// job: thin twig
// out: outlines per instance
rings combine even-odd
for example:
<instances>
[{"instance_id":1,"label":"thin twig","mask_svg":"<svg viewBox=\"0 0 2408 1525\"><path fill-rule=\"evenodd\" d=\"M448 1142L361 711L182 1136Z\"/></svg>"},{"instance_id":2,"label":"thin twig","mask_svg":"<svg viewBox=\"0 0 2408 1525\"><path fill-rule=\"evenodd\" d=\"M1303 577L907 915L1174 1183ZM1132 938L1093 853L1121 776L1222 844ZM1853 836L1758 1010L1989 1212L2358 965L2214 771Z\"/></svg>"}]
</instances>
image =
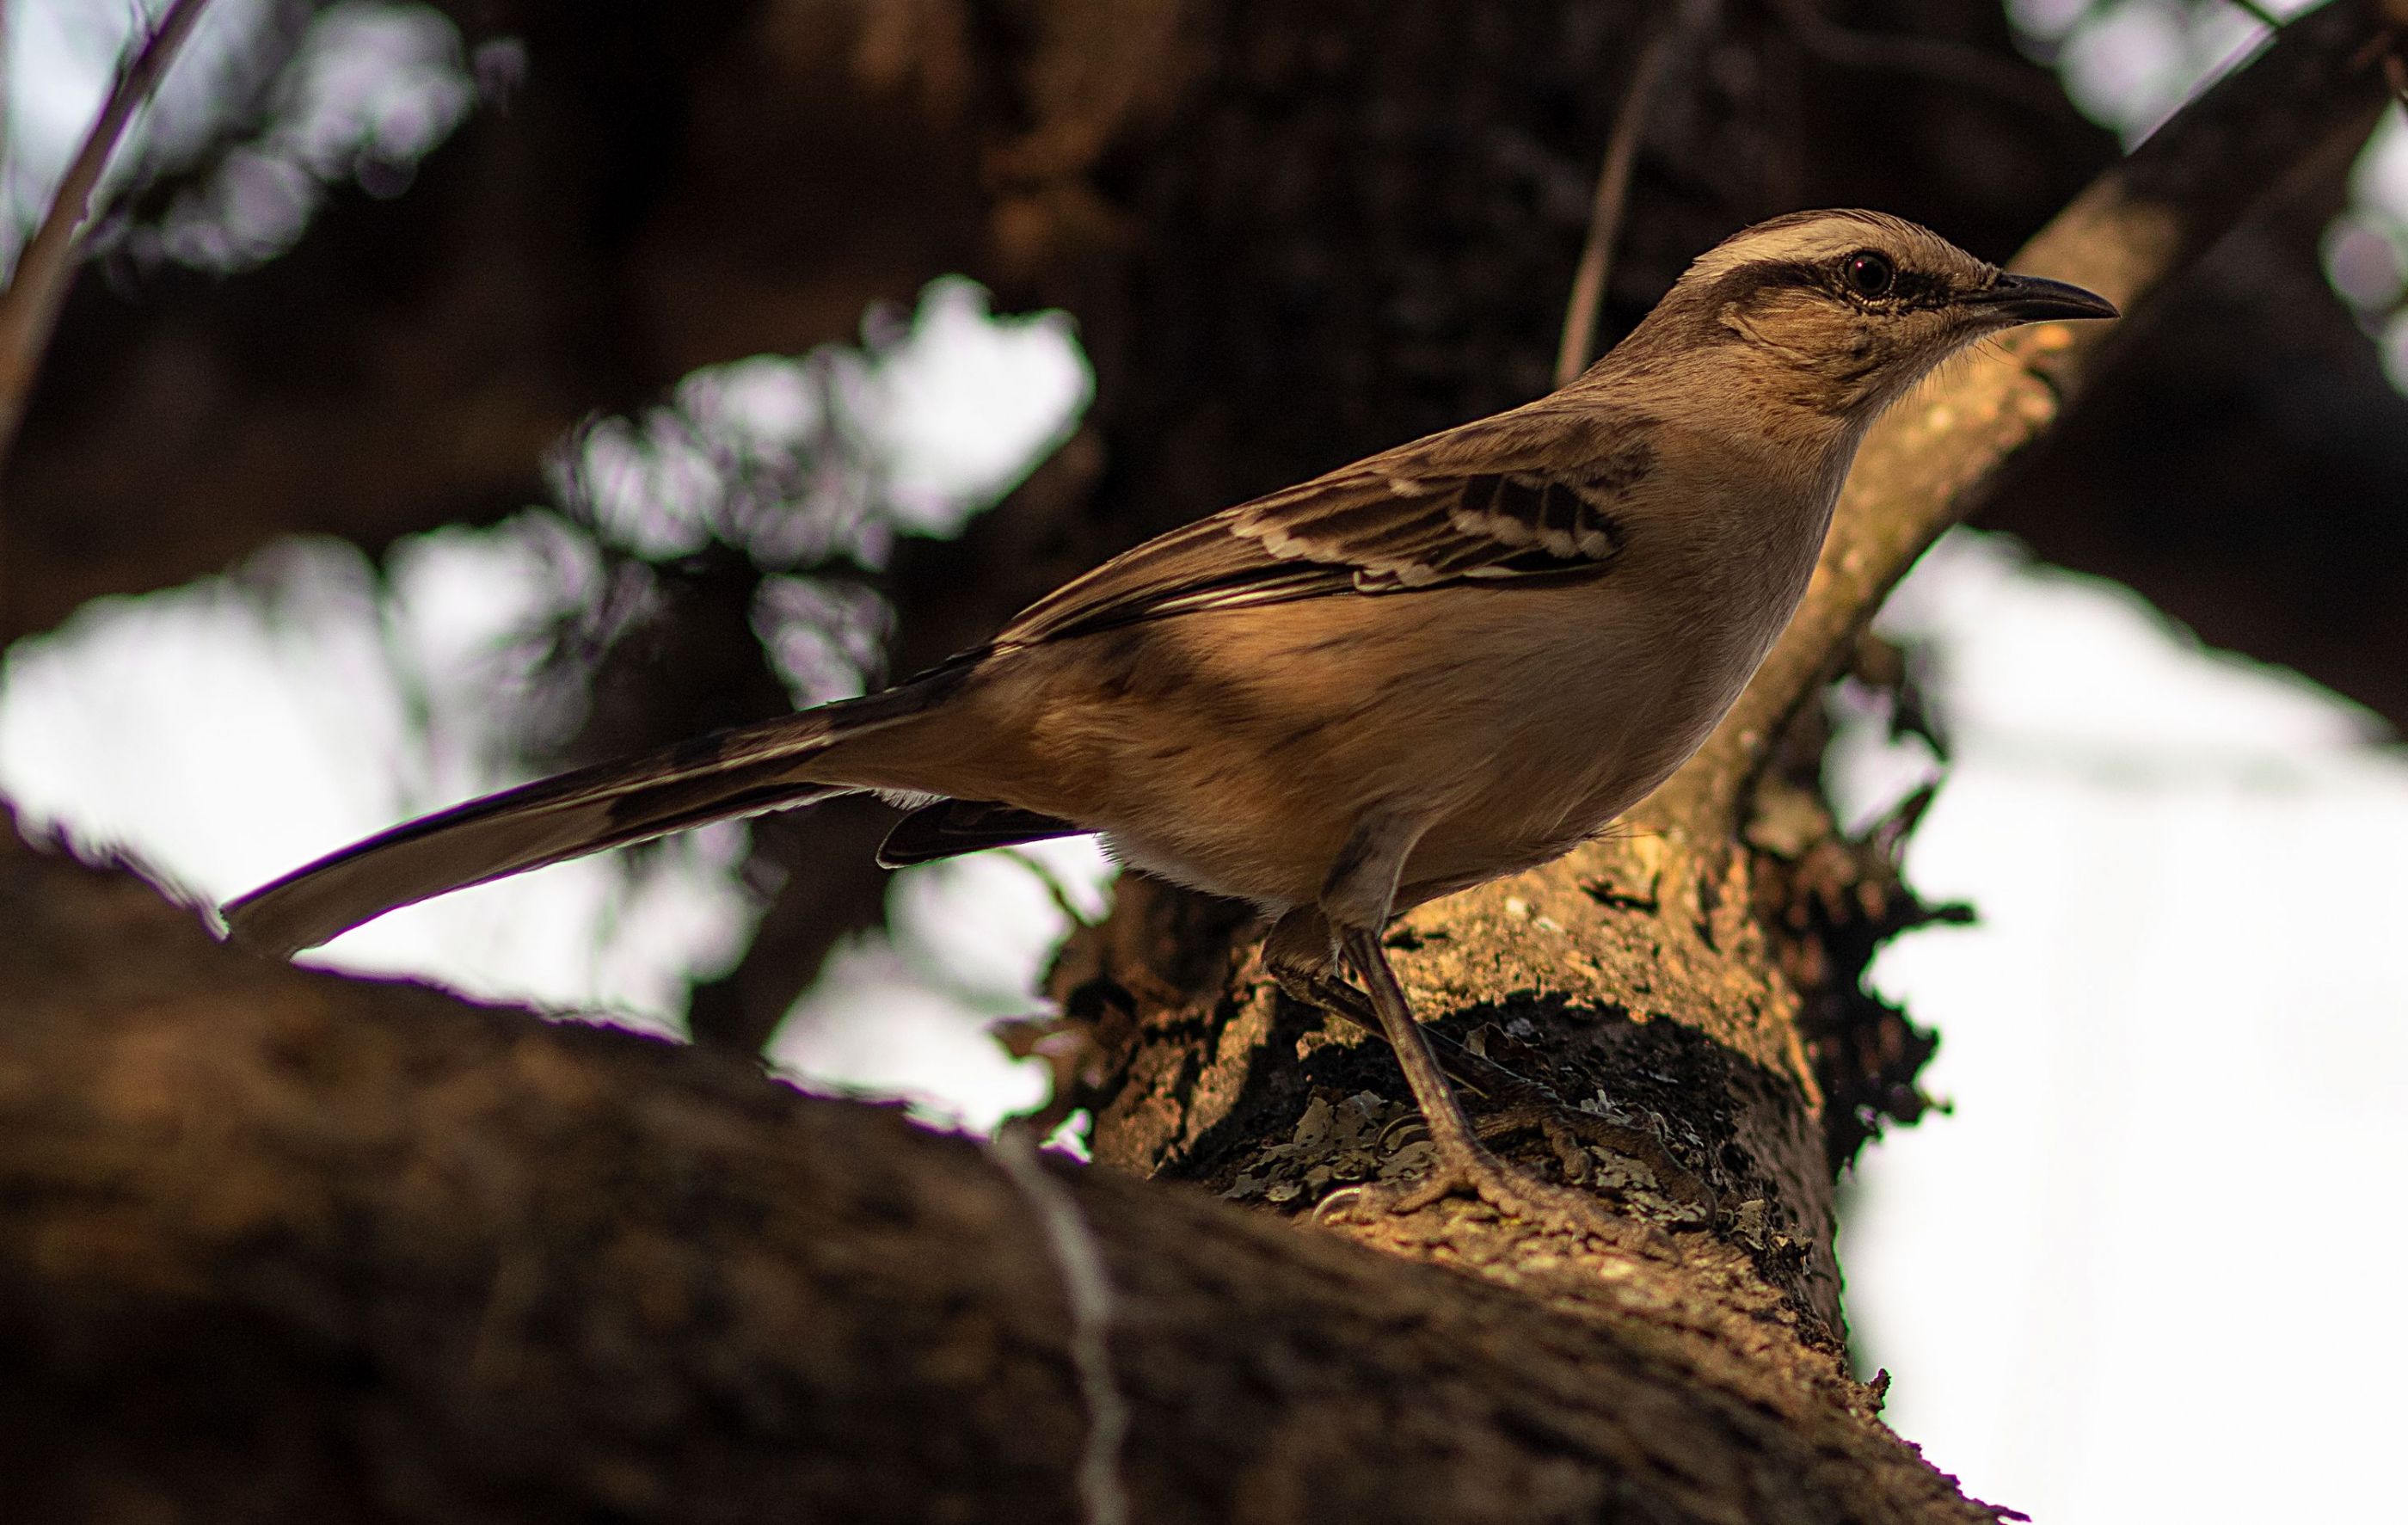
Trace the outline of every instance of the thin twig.
<instances>
[{"instance_id":1,"label":"thin twig","mask_svg":"<svg viewBox=\"0 0 2408 1525\"><path fill-rule=\"evenodd\" d=\"M1774 8L1799 48L1811 56L1842 67L1911 74L1975 89L2046 115L2064 116L2070 107L2060 89L2040 73L1969 45L1942 39L1856 31L1828 21L1811 0L1776 0Z\"/></svg>"},{"instance_id":2,"label":"thin twig","mask_svg":"<svg viewBox=\"0 0 2408 1525\"><path fill-rule=\"evenodd\" d=\"M1101 1249L1073 1197L1043 1168L1030 1129L1012 1124L996 1135L989 1153L1034 1210L1063 1282L1071 1317L1069 1350L1088 1413L1088 1431L1078 1475L1086 1525L1127 1525L1130 1516L1125 1486L1120 1473L1120 1456L1128 1428L1128 1410L1113 1374L1107 1340L1114 1298Z\"/></svg>"},{"instance_id":3,"label":"thin twig","mask_svg":"<svg viewBox=\"0 0 2408 1525\"><path fill-rule=\"evenodd\" d=\"M1034 876L1047 892L1054 904L1072 928L1083 928L1095 926L1095 920L1079 906L1068 885L1050 864L1019 847L1007 847L1000 850L1000 856L1015 863Z\"/></svg>"},{"instance_id":4,"label":"thin twig","mask_svg":"<svg viewBox=\"0 0 2408 1525\"><path fill-rule=\"evenodd\" d=\"M5 292L0 292L0 461L12 444L36 376L53 330L91 219L92 200L111 158L136 113L148 99L197 22L207 0L175 0L152 31L122 65L108 97L59 184L36 232L24 247Z\"/></svg>"},{"instance_id":5,"label":"thin twig","mask_svg":"<svg viewBox=\"0 0 2408 1525\"><path fill-rule=\"evenodd\" d=\"M2229 0L2229 4L2272 32L2279 32L2285 24L2283 20L2272 13L2256 0Z\"/></svg>"},{"instance_id":6,"label":"thin twig","mask_svg":"<svg viewBox=\"0 0 2408 1525\"><path fill-rule=\"evenodd\" d=\"M1646 45L1617 113L1595 192L1587 235L1573 281L1553 381L1558 389L1575 380L1586 367L1594 351L1597 328L1640 139L1649 119L1653 98L1677 48L1708 22L1714 9L1712 0L1686 0L1661 19Z\"/></svg>"}]
</instances>

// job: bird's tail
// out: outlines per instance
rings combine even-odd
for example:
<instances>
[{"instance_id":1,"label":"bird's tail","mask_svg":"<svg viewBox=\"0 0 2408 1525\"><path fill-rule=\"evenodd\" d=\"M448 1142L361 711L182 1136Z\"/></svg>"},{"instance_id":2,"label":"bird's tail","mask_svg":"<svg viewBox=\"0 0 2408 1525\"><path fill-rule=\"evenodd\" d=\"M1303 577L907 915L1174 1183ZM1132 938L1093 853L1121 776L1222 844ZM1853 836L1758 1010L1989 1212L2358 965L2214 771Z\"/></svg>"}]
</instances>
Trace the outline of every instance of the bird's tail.
<instances>
[{"instance_id":1,"label":"bird's tail","mask_svg":"<svg viewBox=\"0 0 2408 1525\"><path fill-rule=\"evenodd\" d=\"M838 742L923 713L932 697L913 685L707 736L648 755L592 767L510 789L415 820L327 856L222 907L231 940L264 953L287 957L397 908L462 888L703 824L791 807L853 791L855 786L820 775L812 765Z\"/></svg>"}]
</instances>

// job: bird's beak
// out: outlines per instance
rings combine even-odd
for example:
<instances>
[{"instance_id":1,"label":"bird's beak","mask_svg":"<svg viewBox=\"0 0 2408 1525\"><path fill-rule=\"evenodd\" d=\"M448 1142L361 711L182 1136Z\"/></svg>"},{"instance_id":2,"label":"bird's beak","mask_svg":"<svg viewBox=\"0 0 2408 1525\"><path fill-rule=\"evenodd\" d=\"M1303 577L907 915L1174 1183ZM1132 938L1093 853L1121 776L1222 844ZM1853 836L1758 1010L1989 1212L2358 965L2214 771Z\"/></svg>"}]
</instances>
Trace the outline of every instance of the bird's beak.
<instances>
[{"instance_id":1,"label":"bird's beak","mask_svg":"<svg viewBox=\"0 0 2408 1525\"><path fill-rule=\"evenodd\" d=\"M2105 298L2069 282L2003 272L1986 290L1966 295L1964 301L1987 319L2005 324L2057 320L2102 319L2118 317L2118 309Z\"/></svg>"}]
</instances>

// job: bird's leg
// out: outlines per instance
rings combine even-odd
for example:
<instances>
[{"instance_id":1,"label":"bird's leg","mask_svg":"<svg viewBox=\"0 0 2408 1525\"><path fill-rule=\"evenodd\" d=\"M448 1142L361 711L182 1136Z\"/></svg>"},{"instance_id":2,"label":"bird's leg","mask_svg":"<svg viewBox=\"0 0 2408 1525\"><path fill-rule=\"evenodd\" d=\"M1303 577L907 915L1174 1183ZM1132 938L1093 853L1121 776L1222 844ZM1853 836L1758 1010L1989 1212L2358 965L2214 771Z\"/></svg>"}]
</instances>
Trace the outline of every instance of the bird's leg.
<instances>
[{"instance_id":1,"label":"bird's leg","mask_svg":"<svg viewBox=\"0 0 2408 1525\"><path fill-rule=\"evenodd\" d=\"M1580 1127L1555 1115L1573 1114L1549 1087L1524 1077L1416 1022L1415 1029L1434 1051L1440 1069L1456 1084L1468 1086L1503 1110L1474 1124L1474 1133L1484 1140L1530 1127L1543 1130L1570 1174L1586 1165L1576 1136ZM1389 1037L1369 997L1338 973L1329 926L1317 908L1307 906L1291 911L1274 925L1262 948L1263 968L1290 998L1335 1015L1386 1043Z\"/></svg>"},{"instance_id":2,"label":"bird's leg","mask_svg":"<svg viewBox=\"0 0 2408 1525\"><path fill-rule=\"evenodd\" d=\"M1310 933L1309 924L1276 928L1266 959L1291 991L1353 1018L1364 1005L1396 1055L1427 1129L1436 1162L1427 1179L1400 1194L1358 1187L1366 1198L1384 1198L1391 1212L1409 1213L1457 1192L1472 1194L1504 1213L1547 1226L1570 1229L1617 1244L1660 1244L1660 1235L1639 1223L1612 1215L1597 1197L1543 1184L1506 1165L1483 1145L1407 1000L1380 942L1404 857L1420 833L1392 822L1373 820L1357 828L1329 876L1318 909L1340 953L1365 985L1360 994L1330 973L1313 971L1293 945Z\"/></svg>"},{"instance_id":3,"label":"bird's leg","mask_svg":"<svg viewBox=\"0 0 2408 1525\"><path fill-rule=\"evenodd\" d=\"M1719 1212L1715 1194L1706 1182L1674 1159L1653 1135L1567 1104L1554 1089L1416 1022L1413 1030L1429 1045L1444 1076L1482 1096L1492 1109L1472 1122L1472 1131L1483 1143L1530 1129L1546 1138L1570 1181L1584 1181L1594 1165L1584 1146L1591 1144L1647 1166L1666 1193L1693 1204L1710 1223ZM1265 971L1292 999L1332 1014L1385 1042L1389 1036L1369 997L1338 973L1329 927L1317 907L1304 906L1284 914L1267 936L1261 955Z\"/></svg>"},{"instance_id":4,"label":"bird's leg","mask_svg":"<svg viewBox=\"0 0 2408 1525\"><path fill-rule=\"evenodd\" d=\"M1547 1227L1590 1234L1611 1244L1660 1247L1661 1234L1643 1224L1613 1215L1592 1194L1544 1184L1509 1166L1482 1144L1410 1009L1374 929L1341 928L1339 932L1340 947L1359 975L1422 1113L1437 1159L1429 1178L1387 1203L1391 1211L1406 1214L1458 1192L1470 1194L1509 1215Z\"/></svg>"}]
</instances>

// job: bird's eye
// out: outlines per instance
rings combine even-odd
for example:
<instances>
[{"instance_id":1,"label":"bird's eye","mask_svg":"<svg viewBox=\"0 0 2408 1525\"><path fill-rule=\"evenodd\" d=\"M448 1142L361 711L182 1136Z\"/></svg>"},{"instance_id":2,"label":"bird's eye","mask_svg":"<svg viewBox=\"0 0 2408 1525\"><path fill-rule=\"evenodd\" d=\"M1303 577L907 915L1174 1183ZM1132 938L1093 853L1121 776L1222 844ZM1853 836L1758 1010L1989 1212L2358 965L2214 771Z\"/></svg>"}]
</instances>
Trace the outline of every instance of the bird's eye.
<instances>
[{"instance_id":1,"label":"bird's eye","mask_svg":"<svg viewBox=\"0 0 2408 1525\"><path fill-rule=\"evenodd\" d=\"M1891 261L1881 253L1870 251L1860 251L1846 257L1842 266L1842 277L1851 291L1862 297L1879 297L1888 293L1895 283L1896 270Z\"/></svg>"}]
</instances>

